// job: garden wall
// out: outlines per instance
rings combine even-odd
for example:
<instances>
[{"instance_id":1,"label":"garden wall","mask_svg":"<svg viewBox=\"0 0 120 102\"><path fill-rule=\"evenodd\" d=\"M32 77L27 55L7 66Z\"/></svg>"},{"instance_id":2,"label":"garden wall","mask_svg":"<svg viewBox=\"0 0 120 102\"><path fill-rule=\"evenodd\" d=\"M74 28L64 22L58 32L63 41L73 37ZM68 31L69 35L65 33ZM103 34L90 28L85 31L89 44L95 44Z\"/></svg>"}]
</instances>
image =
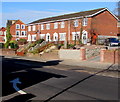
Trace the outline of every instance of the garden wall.
<instances>
[{"instance_id":1,"label":"garden wall","mask_svg":"<svg viewBox=\"0 0 120 102\"><path fill-rule=\"evenodd\" d=\"M3 56L8 55L12 56L16 56L16 53L15 49L1 49L0 51L0 55Z\"/></svg>"},{"instance_id":2,"label":"garden wall","mask_svg":"<svg viewBox=\"0 0 120 102\"><path fill-rule=\"evenodd\" d=\"M100 61L106 63L116 63L120 64L120 49L113 50L113 49L110 50L102 49L100 55Z\"/></svg>"}]
</instances>

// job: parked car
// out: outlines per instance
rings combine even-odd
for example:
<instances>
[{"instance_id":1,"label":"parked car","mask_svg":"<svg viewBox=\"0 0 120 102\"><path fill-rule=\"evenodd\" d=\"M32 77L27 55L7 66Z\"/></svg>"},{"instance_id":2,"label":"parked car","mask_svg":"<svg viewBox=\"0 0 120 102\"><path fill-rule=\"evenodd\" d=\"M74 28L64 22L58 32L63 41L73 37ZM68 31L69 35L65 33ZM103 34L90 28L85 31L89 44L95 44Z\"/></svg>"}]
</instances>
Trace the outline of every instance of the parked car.
<instances>
[{"instance_id":1,"label":"parked car","mask_svg":"<svg viewBox=\"0 0 120 102\"><path fill-rule=\"evenodd\" d=\"M105 46L111 46L116 45L120 46L120 42L119 39L115 38L108 38L106 39L105 40Z\"/></svg>"}]
</instances>

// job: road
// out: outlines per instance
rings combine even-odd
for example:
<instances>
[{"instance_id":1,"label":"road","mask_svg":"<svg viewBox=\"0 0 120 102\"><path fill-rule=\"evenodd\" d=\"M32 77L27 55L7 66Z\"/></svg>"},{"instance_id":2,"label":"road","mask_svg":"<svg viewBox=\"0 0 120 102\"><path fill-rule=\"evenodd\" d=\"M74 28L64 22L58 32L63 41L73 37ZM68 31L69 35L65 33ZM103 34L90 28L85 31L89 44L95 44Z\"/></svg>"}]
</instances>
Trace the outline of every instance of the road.
<instances>
[{"instance_id":1,"label":"road","mask_svg":"<svg viewBox=\"0 0 120 102\"><path fill-rule=\"evenodd\" d=\"M116 78L93 75L83 72L77 72L73 70L57 70L63 67L67 67L69 66L59 64L59 60L54 61L42 62L32 61L19 59L11 58L7 58L3 57L2 60L2 90L3 100L6 102L25 102L29 100L41 100L42 102L46 102L56 100L64 101L69 100L75 100L75 101L79 100L83 101L84 100L91 100L97 102L104 102L105 100L113 102L117 102L118 98L118 79ZM28 94L22 95L21 95L17 92L15 90L10 82L10 81L14 79L19 77L21 84L17 84L17 88L18 87L22 90ZM74 67L78 69L78 66ZM58 68L56 69L52 68L54 67ZM72 67L74 66L70 66L68 67ZM79 67L79 68L83 69L80 67ZM28 101L31 102L33 101Z\"/></svg>"}]
</instances>

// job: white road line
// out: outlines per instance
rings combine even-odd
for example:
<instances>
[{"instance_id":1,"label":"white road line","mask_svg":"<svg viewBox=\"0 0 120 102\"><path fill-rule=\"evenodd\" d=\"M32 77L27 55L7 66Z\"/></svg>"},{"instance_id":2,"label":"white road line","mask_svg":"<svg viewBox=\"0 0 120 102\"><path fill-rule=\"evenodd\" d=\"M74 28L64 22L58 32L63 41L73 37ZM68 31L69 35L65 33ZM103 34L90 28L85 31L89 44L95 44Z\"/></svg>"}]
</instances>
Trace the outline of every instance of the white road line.
<instances>
[{"instance_id":1,"label":"white road line","mask_svg":"<svg viewBox=\"0 0 120 102\"><path fill-rule=\"evenodd\" d=\"M27 93L21 90L20 90L16 92L19 92L17 93L23 94L27 94Z\"/></svg>"}]
</instances>

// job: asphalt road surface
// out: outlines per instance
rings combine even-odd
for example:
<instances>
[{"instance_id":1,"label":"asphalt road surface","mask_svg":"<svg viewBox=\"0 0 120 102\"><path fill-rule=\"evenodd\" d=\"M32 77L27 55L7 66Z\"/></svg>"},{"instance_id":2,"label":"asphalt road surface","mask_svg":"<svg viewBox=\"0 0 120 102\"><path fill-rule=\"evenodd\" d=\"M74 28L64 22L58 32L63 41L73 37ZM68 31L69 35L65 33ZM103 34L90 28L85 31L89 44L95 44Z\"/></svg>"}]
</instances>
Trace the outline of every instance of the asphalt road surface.
<instances>
[{"instance_id":1,"label":"asphalt road surface","mask_svg":"<svg viewBox=\"0 0 120 102\"><path fill-rule=\"evenodd\" d=\"M66 67L66 65L61 65L59 64L60 60L44 62L39 62L26 60L11 58L2 57L2 96L3 102L31 102L36 100L38 102L59 102L63 101L64 102L69 101L71 100L76 102L80 102L84 101L85 102L89 101L100 102L118 102L119 97L118 88L119 90L118 83L118 79L116 78L100 76L96 75L97 74L92 75L82 72L76 72L73 70L66 70L68 71L55 69L51 68L53 67L60 67L58 68ZM10 81L17 78L19 78L21 84L17 84L17 87L27 93L28 94L21 94L16 91L13 87L13 85ZM78 66L74 67L78 69Z\"/></svg>"}]
</instances>

